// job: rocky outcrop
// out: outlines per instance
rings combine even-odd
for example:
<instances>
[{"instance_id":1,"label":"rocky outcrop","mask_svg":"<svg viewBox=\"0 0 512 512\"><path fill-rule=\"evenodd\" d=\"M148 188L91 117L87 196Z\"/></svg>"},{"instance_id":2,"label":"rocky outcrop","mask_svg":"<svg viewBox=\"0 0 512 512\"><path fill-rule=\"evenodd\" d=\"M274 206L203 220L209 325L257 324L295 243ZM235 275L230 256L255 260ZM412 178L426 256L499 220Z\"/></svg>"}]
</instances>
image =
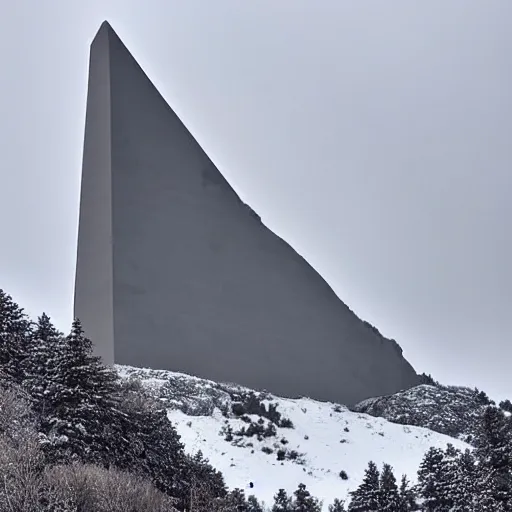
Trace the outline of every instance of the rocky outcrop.
<instances>
[{"instance_id":1,"label":"rocky outcrop","mask_svg":"<svg viewBox=\"0 0 512 512\"><path fill-rule=\"evenodd\" d=\"M486 407L493 403L486 394L476 389L457 386L444 386L436 383L431 385L420 385L396 394L364 400L351 409L355 412L365 413L377 417L381 417L392 422L405 425L419 426L471 443L474 439L483 413Z\"/></svg>"}]
</instances>

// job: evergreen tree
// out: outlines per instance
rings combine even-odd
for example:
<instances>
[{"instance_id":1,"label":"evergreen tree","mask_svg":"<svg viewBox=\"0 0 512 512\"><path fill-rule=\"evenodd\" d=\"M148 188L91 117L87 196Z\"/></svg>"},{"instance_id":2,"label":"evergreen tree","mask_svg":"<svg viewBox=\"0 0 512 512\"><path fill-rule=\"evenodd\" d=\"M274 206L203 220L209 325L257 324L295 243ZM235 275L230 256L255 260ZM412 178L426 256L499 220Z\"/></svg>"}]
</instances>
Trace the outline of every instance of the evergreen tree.
<instances>
[{"instance_id":1,"label":"evergreen tree","mask_svg":"<svg viewBox=\"0 0 512 512\"><path fill-rule=\"evenodd\" d=\"M344 507L344 502L336 498L333 503L329 505L328 510L330 512L346 512L345 505Z\"/></svg>"},{"instance_id":2,"label":"evergreen tree","mask_svg":"<svg viewBox=\"0 0 512 512\"><path fill-rule=\"evenodd\" d=\"M23 310L14 302L10 296L0 289L0 373L18 384L22 382L24 376L23 367L23 361L26 357L28 345L31 333L31 323L27 318Z\"/></svg>"},{"instance_id":3,"label":"evergreen tree","mask_svg":"<svg viewBox=\"0 0 512 512\"><path fill-rule=\"evenodd\" d=\"M485 410L476 440L476 456L478 460L479 479L478 500L478 506L483 510L512 510L512 445L511 420L504 415L503 411L490 405Z\"/></svg>"},{"instance_id":4,"label":"evergreen tree","mask_svg":"<svg viewBox=\"0 0 512 512\"><path fill-rule=\"evenodd\" d=\"M85 337L80 321L76 319L72 325L71 333L64 339L59 348L59 353L55 358L57 362L57 370L53 377L53 385L50 390L52 398L52 415L48 419L45 431L53 447L59 448L54 454L59 458L73 457L85 462L105 463L112 460L114 445L108 442L109 434L116 422L119 399L118 375L111 369L103 365L100 358L93 354L92 342Z\"/></svg>"},{"instance_id":5,"label":"evergreen tree","mask_svg":"<svg viewBox=\"0 0 512 512\"><path fill-rule=\"evenodd\" d=\"M247 512L264 512L264 511L263 507L254 495L250 495L247 499L247 509L246 507Z\"/></svg>"},{"instance_id":6,"label":"evergreen tree","mask_svg":"<svg viewBox=\"0 0 512 512\"><path fill-rule=\"evenodd\" d=\"M211 495L216 498L219 497L226 497L227 491L222 473L215 469L203 455L202 451L200 449L193 457L187 457L186 468L186 476L187 482L192 482L194 479L207 485Z\"/></svg>"},{"instance_id":7,"label":"evergreen tree","mask_svg":"<svg viewBox=\"0 0 512 512\"><path fill-rule=\"evenodd\" d=\"M400 512L409 512L418 510L417 502L414 490L411 486L409 481L405 473L402 477L399 491L400 503Z\"/></svg>"},{"instance_id":8,"label":"evergreen tree","mask_svg":"<svg viewBox=\"0 0 512 512\"><path fill-rule=\"evenodd\" d=\"M26 356L23 360L22 365L24 376L23 385L33 399L33 409L45 419L54 413L56 406L56 394L64 391L59 387L58 378L60 371L60 358L64 345L64 336L53 325L48 315L43 313L38 319L28 343Z\"/></svg>"},{"instance_id":9,"label":"evergreen tree","mask_svg":"<svg viewBox=\"0 0 512 512\"><path fill-rule=\"evenodd\" d=\"M503 410L507 412L512 413L512 402L508 399L504 400L499 403L499 407Z\"/></svg>"},{"instance_id":10,"label":"evergreen tree","mask_svg":"<svg viewBox=\"0 0 512 512\"><path fill-rule=\"evenodd\" d=\"M464 485L466 477L463 472L464 469L461 464L462 453L451 444L448 445L444 453L444 459L443 463L444 471L444 483L446 502L446 506L450 506L449 511L452 512L459 506L456 504L460 502L461 507L467 496L461 496L461 486Z\"/></svg>"},{"instance_id":11,"label":"evergreen tree","mask_svg":"<svg viewBox=\"0 0 512 512\"><path fill-rule=\"evenodd\" d=\"M291 498L289 497L284 489L279 489L278 493L274 496L274 503L271 512L292 512L292 507Z\"/></svg>"},{"instance_id":12,"label":"evergreen tree","mask_svg":"<svg viewBox=\"0 0 512 512\"><path fill-rule=\"evenodd\" d=\"M492 401L484 391L479 391L476 387L474 391L475 393L475 397L476 401L482 405L485 405L490 406L495 405L494 401Z\"/></svg>"},{"instance_id":13,"label":"evergreen tree","mask_svg":"<svg viewBox=\"0 0 512 512\"><path fill-rule=\"evenodd\" d=\"M426 453L418 471L418 489L420 497L423 499L423 507L426 512L449 512L453 504L450 490L452 474L448 470L447 460L442 449L431 447Z\"/></svg>"},{"instance_id":14,"label":"evergreen tree","mask_svg":"<svg viewBox=\"0 0 512 512\"><path fill-rule=\"evenodd\" d=\"M399 491L392 468L389 464L384 464L380 477L380 487L379 498L380 510L383 512L400 512L400 502Z\"/></svg>"},{"instance_id":15,"label":"evergreen tree","mask_svg":"<svg viewBox=\"0 0 512 512\"><path fill-rule=\"evenodd\" d=\"M62 359L62 373L61 378L65 386L71 389L61 398L69 403L81 401L94 393L98 399L105 399L110 395L115 394L118 389L118 377L116 372L103 364L100 357L93 355L93 346L91 340L85 337L81 322L76 318L72 325L71 332L67 337Z\"/></svg>"},{"instance_id":16,"label":"evergreen tree","mask_svg":"<svg viewBox=\"0 0 512 512\"><path fill-rule=\"evenodd\" d=\"M452 496L453 506L450 512L472 512L476 510L475 500L476 498L476 483L478 478L475 457L468 448L465 452L459 454L454 460L454 475L452 489Z\"/></svg>"},{"instance_id":17,"label":"evergreen tree","mask_svg":"<svg viewBox=\"0 0 512 512\"><path fill-rule=\"evenodd\" d=\"M180 500L178 508L183 509L190 500L190 487L194 479L194 472L198 471L199 459L193 460L185 455L183 445L176 430L167 417L167 411L161 403L151 398L148 394L141 390L134 389L129 386L123 389L123 399L120 405L119 423L115 422L111 436L114 453L112 458L119 467L142 473L152 480L155 486L161 491ZM218 485L225 491L222 478ZM214 494L213 489L208 490Z\"/></svg>"},{"instance_id":18,"label":"evergreen tree","mask_svg":"<svg viewBox=\"0 0 512 512\"><path fill-rule=\"evenodd\" d=\"M362 482L358 488L350 493L352 498L348 508L348 512L357 512L378 511L380 506L379 501L379 493L380 489L379 482L379 472L374 462L370 461L367 468Z\"/></svg>"},{"instance_id":19,"label":"evergreen tree","mask_svg":"<svg viewBox=\"0 0 512 512\"><path fill-rule=\"evenodd\" d=\"M422 373L419 377L420 377L420 380L421 384L425 384L435 386L439 386L439 384L431 375L431 374Z\"/></svg>"},{"instance_id":20,"label":"evergreen tree","mask_svg":"<svg viewBox=\"0 0 512 512\"><path fill-rule=\"evenodd\" d=\"M236 488L230 492L227 498L228 510L235 512L247 512L248 506L245 498L245 494L243 490L238 488Z\"/></svg>"},{"instance_id":21,"label":"evergreen tree","mask_svg":"<svg viewBox=\"0 0 512 512\"><path fill-rule=\"evenodd\" d=\"M321 512L321 506L319 502L316 498L312 497L308 490L306 488L306 484L300 483L297 490L294 493L294 499L292 503L292 512Z\"/></svg>"}]
</instances>

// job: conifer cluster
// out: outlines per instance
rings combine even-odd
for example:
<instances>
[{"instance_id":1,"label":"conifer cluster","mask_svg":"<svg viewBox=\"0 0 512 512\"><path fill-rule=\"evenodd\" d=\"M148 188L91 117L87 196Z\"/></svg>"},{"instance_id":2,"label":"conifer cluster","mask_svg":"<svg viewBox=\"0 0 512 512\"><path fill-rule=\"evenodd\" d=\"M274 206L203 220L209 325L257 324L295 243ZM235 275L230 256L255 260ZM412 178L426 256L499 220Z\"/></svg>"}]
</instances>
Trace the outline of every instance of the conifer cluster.
<instances>
[{"instance_id":1,"label":"conifer cluster","mask_svg":"<svg viewBox=\"0 0 512 512\"><path fill-rule=\"evenodd\" d=\"M151 498L154 511L192 510L196 512L263 512L266 508L253 496L246 497L243 490L237 489L227 492L222 475L210 465L200 452L193 457L186 455L178 433L168 419L165 408L151 397L137 380L121 381L113 369L105 366L93 353L91 341L85 336L79 320L75 320L68 335L59 332L45 313L32 323L9 295L0 290L0 475L4 484L0 491L0 512L3 496L12 487L19 495L8 496L9 510L40 510L55 512L77 512L82 509L76 504L54 506L48 496L58 496L58 486L51 483L66 480L66 490L83 481L95 482L93 491L101 494L101 487L117 482L119 500L126 499L127 491L119 492L123 485L150 496L150 485L165 498ZM339 500L329 505L329 512L412 512L512 512L512 416L506 410L491 403L487 406L479 424L474 450L459 451L450 444L445 450L433 447L427 451L417 471L417 483L412 486L404 474L398 484L391 466L385 463L381 470L370 460L359 488L351 492L349 505ZM281 488L274 497L270 512L321 512L322 503L311 495L304 484L300 484L291 497ZM43 482L45 491L34 492L39 508L13 507L14 499L27 500L26 489L34 487L34 482ZM19 453L28 454L31 470L19 463ZM135 512L148 508L131 508Z\"/></svg>"},{"instance_id":2,"label":"conifer cluster","mask_svg":"<svg viewBox=\"0 0 512 512\"><path fill-rule=\"evenodd\" d=\"M192 481L197 475L208 484L212 498L224 497L227 493L222 475L201 456L190 457L185 454L179 435L167 417L166 410L144 392L137 382L122 383L114 369L103 365L99 357L93 355L92 344L85 336L79 320L75 320L68 335L59 332L45 313L35 322L29 321L21 308L4 291L0 290L0 382L3 388L16 388L26 394L35 418L39 443L44 453L46 466L77 463L89 464L131 472L146 477L161 491L176 499L180 509L186 508L189 501Z\"/></svg>"}]
</instances>

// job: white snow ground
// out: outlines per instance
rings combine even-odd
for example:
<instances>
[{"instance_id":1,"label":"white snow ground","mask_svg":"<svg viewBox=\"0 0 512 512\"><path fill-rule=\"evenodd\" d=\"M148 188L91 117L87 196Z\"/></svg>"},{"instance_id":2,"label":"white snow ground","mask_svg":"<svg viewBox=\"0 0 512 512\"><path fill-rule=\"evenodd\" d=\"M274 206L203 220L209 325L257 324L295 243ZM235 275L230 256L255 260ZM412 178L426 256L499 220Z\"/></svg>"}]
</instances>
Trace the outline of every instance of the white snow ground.
<instances>
[{"instance_id":1,"label":"white snow ground","mask_svg":"<svg viewBox=\"0 0 512 512\"><path fill-rule=\"evenodd\" d=\"M170 407L167 415L177 429L188 453L193 454L200 450L213 466L222 472L229 488L243 488L247 495L253 494L268 505L273 503L273 497L280 487L292 494L300 483L304 483L311 494L323 500L325 511L334 498L347 499L348 493L360 484L369 460L373 460L380 468L384 462L392 465L398 482L404 473L415 483L417 469L425 452L432 446L444 448L449 442L459 449L471 448L465 442L423 428L393 424L384 419L350 411L343 406L306 399L285 399L270 395L264 403L276 403L278 412L293 422L294 428L277 428L277 436L260 440L255 437L235 437L240 446L227 441L221 431L228 423L235 432L247 423L232 415L227 419L218 407L214 407L211 415L187 415L178 408ZM191 383L198 394L207 394L219 384L174 372L147 370L128 367L117 367L123 377L132 375L139 378L158 395L158 389L168 382ZM276 455L277 448L284 448L302 453L303 463L290 460L278 461ZM348 480L342 480L339 475L342 469L348 474ZM271 454L263 453L263 446L274 450ZM285 445L280 442L283 438L289 442ZM254 487L249 489L249 482L253 482ZM260 417L250 416L256 422Z\"/></svg>"}]
</instances>

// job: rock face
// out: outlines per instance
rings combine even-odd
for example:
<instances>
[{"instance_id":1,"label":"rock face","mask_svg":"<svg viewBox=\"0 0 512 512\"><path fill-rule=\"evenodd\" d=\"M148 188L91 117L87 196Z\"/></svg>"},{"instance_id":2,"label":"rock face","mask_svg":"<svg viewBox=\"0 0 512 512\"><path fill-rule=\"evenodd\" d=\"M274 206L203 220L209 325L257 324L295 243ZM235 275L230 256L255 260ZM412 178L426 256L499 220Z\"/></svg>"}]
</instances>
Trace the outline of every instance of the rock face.
<instances>
[{"instance_id":1,"label":"rock face","mask_svg":"<svg viewBox=\"0 0 512 512\"><path fill-rule=\"evenodd\" d=\"M263 225L259 217L243 203L147 77L108 23L103 23L91 46L83 164L74 314L82 320L86 332L105 362L179 371L218 381L228 381L290 397L303 396L351 404L371 396L387 394L418 384L418 375L404 358L398 345L358 318L334 293L320 275L289 245Z\"/></svg>"}]
</instances>

